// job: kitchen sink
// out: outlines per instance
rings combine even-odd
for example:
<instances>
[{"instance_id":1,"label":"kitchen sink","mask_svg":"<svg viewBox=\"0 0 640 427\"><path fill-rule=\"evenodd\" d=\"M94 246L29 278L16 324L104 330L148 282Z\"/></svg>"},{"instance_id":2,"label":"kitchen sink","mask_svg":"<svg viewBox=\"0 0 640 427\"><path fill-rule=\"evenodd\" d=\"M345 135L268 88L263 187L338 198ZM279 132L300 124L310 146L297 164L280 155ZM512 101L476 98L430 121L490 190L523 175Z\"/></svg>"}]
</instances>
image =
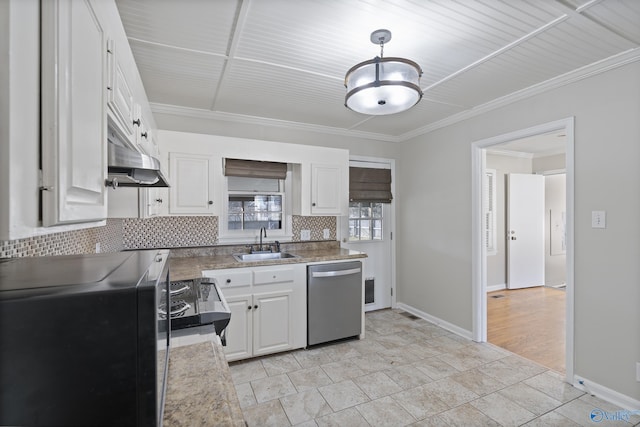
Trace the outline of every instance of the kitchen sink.
<instances>
[{"instance_id":1,"label":"kitchen sink","mask_svg":"<svg viewBox=\"0 0 640 427\"><path fill-rule=\"evenodd\" d=\"M268 252L266 253L251 253L233 254L233 256L236 260L241 262L280 259L298 258L300 256L285 252Z\"/></svg>"}]
</instances>

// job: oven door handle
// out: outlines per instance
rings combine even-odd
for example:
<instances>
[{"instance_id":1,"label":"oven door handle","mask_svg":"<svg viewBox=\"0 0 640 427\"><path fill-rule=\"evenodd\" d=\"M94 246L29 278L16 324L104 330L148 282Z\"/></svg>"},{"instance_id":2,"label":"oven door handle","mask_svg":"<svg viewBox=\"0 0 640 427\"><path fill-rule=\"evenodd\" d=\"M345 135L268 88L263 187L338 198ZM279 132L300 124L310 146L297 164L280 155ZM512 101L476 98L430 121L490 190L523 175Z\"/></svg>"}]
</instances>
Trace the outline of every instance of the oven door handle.
<instances>
[{"instance_id":1,"label":"oven door handle","mask_svg":"<svg viewBox=\"0 0 640 427\"><path fill-rule=\"evenodd\" d=\"M325 277L333 277L349 275L356 274L361 272L361 268L355 268L353 269L341 270L321 272L315 271L312 272L312 277L314 278Z\"/></svg>"}]
</instances>

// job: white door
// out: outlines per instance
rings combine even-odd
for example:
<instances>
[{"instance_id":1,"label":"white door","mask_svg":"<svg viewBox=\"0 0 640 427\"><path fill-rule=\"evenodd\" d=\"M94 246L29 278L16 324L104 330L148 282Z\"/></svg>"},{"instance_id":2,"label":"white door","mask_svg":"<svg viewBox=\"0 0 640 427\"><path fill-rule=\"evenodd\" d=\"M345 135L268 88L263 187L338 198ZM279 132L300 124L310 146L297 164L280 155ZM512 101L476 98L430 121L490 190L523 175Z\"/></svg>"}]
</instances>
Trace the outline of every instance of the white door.
<instances>
[{"instance_id":1,"label":"white door","mask_svg":"<svg viewBox=\"0 0 640 427\"><path fill-rule=\"evenodd\" d=\"M373 279L374 286L373 301L365 304L365 311L371 311L391 307L392 303L392 234L392 220L393 210L391 204L382 204L381 225L382 223L381 239L370 239L363 233L357 238L350 238L350 217L358 216L356 207L350 202L349 217L341 217L341 223L342 247L349 249L365 252L368 256L363 264L364 270L364 280ZM351 160L349 166L356 167L391 168L391 163L382 163ZM373 221L378 221L377 214L373 212L363 211L366 213L360 215L360 219L355 221L367 221L366 215L372 215L370 226L377 228Z\"/></svg>"},{"instance_id":2,"label":"white door","mask_svg":"<svg viewBox=\"0 0 640 427\"><path fill-rule=\"evenodd\" d=\"M311 184L312 185L311 198L311 215L328 215L340 212L340 188L341 170L339 165L327 165L311 164L312 175Z\"/></svg>"},{"instance_id":3,"label":"white door","mask_svg":"<svg viewBox=\"0 0 640 427\"><path fill-rule=\"evenodd\" d=\"M251 357L253 353L252 344L252 335L253 301L251 295L238 295L240 296L225 297L231 313L231 319L225 331L226 345L224 349L228 361Z\"/></svg>"},{"instance_id":4,"label":"white door","mask_svg":"<svg viewBox=\"0 0 640 427\"><path fill-rule=\"evenodd\" d=\"M178 153L170 152L169 157L170 165L169 172L172 185L169 189L169 214L213 214L213 167L214 161L212 156L184 153Z\"/></svg>"},{"instance_id":5,"label":"white door","mask_svg":"<svg viewBox=\"0 0 640 427\"><path fill-rule=\"evenodd\" d=\"M291 300L292 291L282 291L257 294L253 295L253 356L291 349L293 345L292 338L291 311L292 313Z\"/></svg>"},{"instance_id":6,"label":"white door","mask_svg":"<svg viewBox=\"0 0 640 427\"><path fill-rule=\"evenodd\" d=\"M545 185L544 176L529 174L512 174L508 174L507 227L507 288L514 289L544 285L545 257L544 225L545 221Z\"/></svg>"},{"instance_id":7,"label":"white door","mask_svg":"<svg viewBox=\"0 0 640 427\"><path fill-rule=\"evenodd\" d=\"M43 189L43 226L100 220L107 218L107 191L104 183L107 176L106 93L106 46L103 29L90 3L69 0L57 2L42 2L42 157Z\"/></svg>"}]
</instances>

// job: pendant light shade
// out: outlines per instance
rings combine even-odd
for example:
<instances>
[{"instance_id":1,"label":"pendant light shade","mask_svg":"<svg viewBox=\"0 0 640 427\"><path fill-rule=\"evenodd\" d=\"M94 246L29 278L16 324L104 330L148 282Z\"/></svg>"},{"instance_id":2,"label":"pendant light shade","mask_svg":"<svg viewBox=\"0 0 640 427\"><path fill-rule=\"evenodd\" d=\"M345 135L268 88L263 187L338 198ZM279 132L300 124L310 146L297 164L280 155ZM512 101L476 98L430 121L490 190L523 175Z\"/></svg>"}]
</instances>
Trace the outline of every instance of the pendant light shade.
<instances>
[{"instance_id":1,"label":"pendant light shade","mask_svg":"<svg viewBox=\"0 0 640 427\"><path fill-rule=\"evenodd\" d=\"M418 64L408 59L392 57L383 58L383 45L391 39L391 33L387 30L376 30L371 35L371 41L381 46L381 56L360 63L351 68L345 75L345 85L347 92L345 99L345 106L354 111L370 115L384 115L397 113L407 110L419 102L422 96L422 91L419 86L422 70Z\"/></svg>"}]
</instances>

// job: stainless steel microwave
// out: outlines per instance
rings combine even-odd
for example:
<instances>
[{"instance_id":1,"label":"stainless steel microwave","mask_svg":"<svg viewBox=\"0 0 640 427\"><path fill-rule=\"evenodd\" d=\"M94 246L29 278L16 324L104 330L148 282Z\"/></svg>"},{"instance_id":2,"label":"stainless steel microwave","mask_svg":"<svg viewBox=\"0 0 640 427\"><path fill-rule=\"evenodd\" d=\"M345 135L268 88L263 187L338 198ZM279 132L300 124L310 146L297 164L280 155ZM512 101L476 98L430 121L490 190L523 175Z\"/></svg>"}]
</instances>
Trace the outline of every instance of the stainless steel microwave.
<instances>
[{"instance_id":1,"label":"stainless steel microwave","mask_svg":"<svg viewBox=\"0 0 640 427\"><path fill-rule=\"evenodd\" d=\"M169 251L148 250L103 254L17 258L0 261L0 425L59 426L161 426L169 356L170 320L164 313L169 305Z\"/></svg>"}]
</instances>

